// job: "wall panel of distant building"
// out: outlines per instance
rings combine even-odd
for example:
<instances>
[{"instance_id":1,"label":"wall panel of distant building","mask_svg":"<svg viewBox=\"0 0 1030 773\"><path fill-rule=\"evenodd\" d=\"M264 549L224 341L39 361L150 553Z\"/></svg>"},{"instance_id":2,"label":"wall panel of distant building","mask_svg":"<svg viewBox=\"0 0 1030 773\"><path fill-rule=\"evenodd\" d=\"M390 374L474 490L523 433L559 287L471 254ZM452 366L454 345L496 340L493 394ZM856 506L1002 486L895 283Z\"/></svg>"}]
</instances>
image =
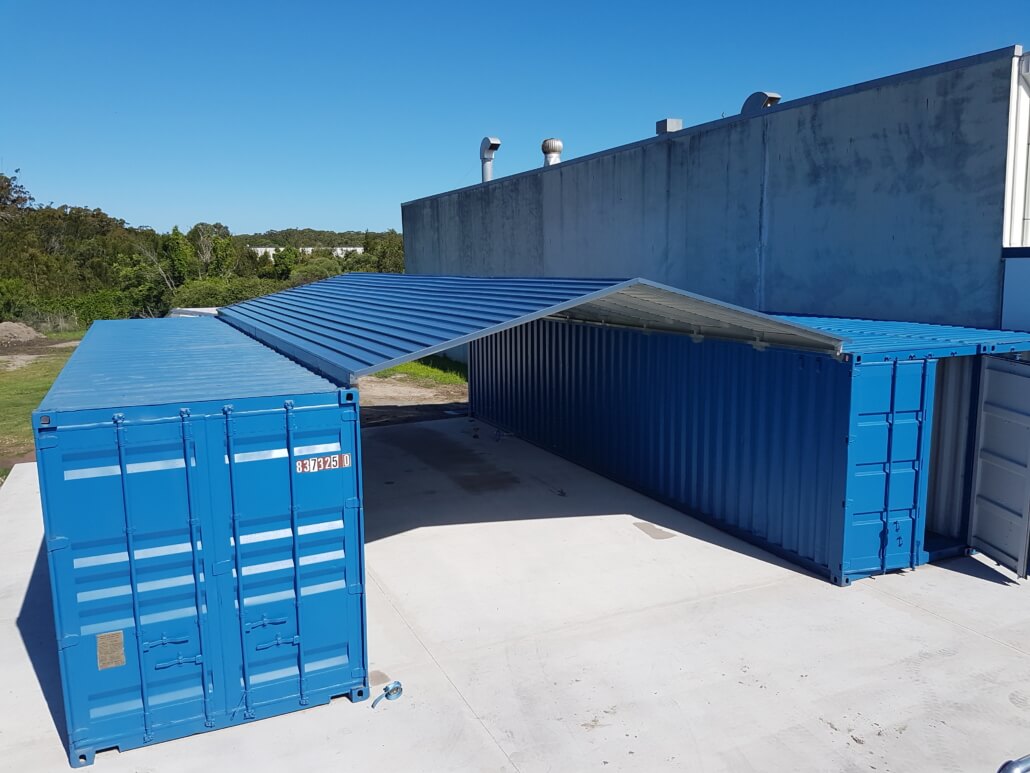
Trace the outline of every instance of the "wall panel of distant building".
<instances>
[{"instance_id":1,"label":"wall panel of distant building","mask_svg":"<svg viewBox=\"0 0 1030 773\"><path fill-rule=\"evenodd\" d=\"M1030 137L1012 137L1009 118L1020 48L1014 47L778 105L750 118L737 116L578 159L404 204L401 215L409 273L577 276L641 276L760 310L993 326L1001 323L1003 218L1007 218L1006 168L1014 149Z\"/></svg>"}]
</instances>

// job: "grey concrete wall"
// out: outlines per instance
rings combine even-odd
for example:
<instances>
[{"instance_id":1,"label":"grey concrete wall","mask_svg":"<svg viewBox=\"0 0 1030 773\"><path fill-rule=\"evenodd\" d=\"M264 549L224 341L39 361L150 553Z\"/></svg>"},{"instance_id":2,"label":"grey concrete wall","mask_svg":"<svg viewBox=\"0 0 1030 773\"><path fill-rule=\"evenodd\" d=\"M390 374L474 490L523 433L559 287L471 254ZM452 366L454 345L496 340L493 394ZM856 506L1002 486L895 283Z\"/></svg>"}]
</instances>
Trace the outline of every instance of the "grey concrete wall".
<instances>
[{"instance_id":1,"label":"grey concrete wall","mask_svg":"<svg viewBox=\"0 0 1030 773\"><path fill-rule=\"evenodd\" d=\"M402 216L408 270L414 273L644 277L760 310L993 326L1001 322L1001 255L1011 62L1018 49L1011 48L780 105L750 120L736 117L403 205Z\"/></svg>"}]
</instances>

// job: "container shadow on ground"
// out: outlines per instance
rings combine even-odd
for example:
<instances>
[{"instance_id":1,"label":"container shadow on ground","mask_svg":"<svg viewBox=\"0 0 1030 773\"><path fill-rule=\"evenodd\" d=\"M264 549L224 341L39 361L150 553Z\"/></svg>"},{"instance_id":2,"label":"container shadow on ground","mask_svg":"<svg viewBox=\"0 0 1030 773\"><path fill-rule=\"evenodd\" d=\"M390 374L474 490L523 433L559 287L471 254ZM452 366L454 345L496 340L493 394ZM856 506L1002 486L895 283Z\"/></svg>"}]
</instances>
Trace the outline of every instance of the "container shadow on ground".
<instances>
[{"instance_id":1,"label":"container shadow on ground","mask_svg":"<svg viewBox=\"0 0 1030 773\"><path fill-rule=\"evenodd\" d=\"M363 428L395 424L454 418L468 415L468 402L454 402L449 403L416 404L399 406L393 405L361 406L361 423Z\"/></svg>"},{"instance_id":2,"label":"container shadow on ground","mask_svg":"<svg viewBox=\"0 0 1030 773\"><path fill-rule=\"evenodd\" d=\"M545 474L520 464L521 453L514 454L515 464L506 464L514 455L498 452L499 443L517 442L539 459L540 450L476 420L468 419L466 429L456 437L444 423L429 422L403 427L386 427L363 437L363 458L365 501L365 541L369 543L421 527L627 513L628 502L639 502L641 495L554 455L554 466ZM767 551L654 500L641 521L822 581L826 580ZM466 493L483 494L482 507L455 509L453 498L446 495L446 487L452 485ZM599 485L567 492L560 471L568 467L576 470L575 479L596 481ZM422 485L433 480L429 489Z\"/></svg>"},{"instance_id":3,"label":"container shadow on ground","mask_svg":"<svg viewBox=\"0 0 1030 773\"><path fill-rule=\"evenodd\" d=\"M63 696L55 627L47 556L44 543L41 542L23 602L16 622L23 644L32 664L36 677L49 709L55 729L67 752L68 742L65 727Z\"/></svg>"},{"instance_id":4,"label":"container shadow on ground","mask_svg":"<svg viewBox=\"0 0 1030 773\"><path fill-rule=\"evenodd\" d=\"M967 555L934 562L937 567L973 578L987 581L1003 585L1020 585L1016 580L991 566Z\"/></svg>"}]
</instances>

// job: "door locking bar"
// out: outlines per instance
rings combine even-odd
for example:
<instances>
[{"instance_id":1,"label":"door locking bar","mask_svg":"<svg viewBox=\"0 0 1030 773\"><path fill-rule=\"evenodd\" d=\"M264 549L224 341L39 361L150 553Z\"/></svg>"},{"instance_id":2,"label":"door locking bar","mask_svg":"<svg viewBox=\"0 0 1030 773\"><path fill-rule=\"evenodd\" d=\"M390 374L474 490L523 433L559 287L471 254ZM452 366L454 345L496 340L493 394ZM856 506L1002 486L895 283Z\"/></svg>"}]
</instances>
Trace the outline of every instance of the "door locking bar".
<instances>
[{"instance_id":1,"label":"door locking bar","mask_svg":"<svg viewBox=\"0 0 1030 773\"><path fill-rule=\"evenodd\" d=\"M255 650L264 650L283 645L299 646L300 642L300 636L296 635L291 637L284 637L277 634L274 639L256 645Z\"/></svg>"},{"instance_id":2,"label":"door locking bar","mask_svg":"<svg viewBox=\"0 0 1030 773\"><path fill-rule=\"evenodd\" d=\"M204 662L201 653L194 656L185 656L179 655L176 659L156 664L155 667L156 670L161 670L176 666L191 664L194 665L200 665Z\"/></svg>"},{"instance_id":3,"label":"door locking bar","mask_svg":"<svg viewBox=\"0 0 1030 773\"><path fill-rule=\"evenodd\" d=\"M173 644L184 644L189 641L189 637L181 637L171 638L166 635L168 634L163 634L160 639L152 641L146 641L142 643L143 652L146 652L153 648Z\"/></svg>"}]
</instances>

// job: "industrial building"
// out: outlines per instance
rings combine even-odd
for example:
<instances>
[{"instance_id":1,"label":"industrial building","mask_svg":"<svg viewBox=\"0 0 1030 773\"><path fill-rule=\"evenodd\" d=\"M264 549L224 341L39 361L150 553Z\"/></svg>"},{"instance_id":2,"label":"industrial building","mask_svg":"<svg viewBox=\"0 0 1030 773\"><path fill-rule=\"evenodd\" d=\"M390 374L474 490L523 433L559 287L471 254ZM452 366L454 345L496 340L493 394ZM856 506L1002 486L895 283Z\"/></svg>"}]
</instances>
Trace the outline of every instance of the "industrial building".
<instances>
[{"instance_id":1,"label":"industrial building","mask_svg":"<svg viewBox=\"0 0 1030 773\"><path fill-rule=\"evenodd\" d=\"M776 94L747 102L741 114L678 130L675 121L660 121L656 137L558 163L549 165L405 203L402 208L406 261L410 273L509 276L639 276L741 306L772 313L808 314L1030 330L1030 221L1027 166L1030 137L1030 57L1016 46L810 96L779 101ZM504 149L495 147L485 150L496 169L503 169Z\"/></svg>"}]
</instances>

